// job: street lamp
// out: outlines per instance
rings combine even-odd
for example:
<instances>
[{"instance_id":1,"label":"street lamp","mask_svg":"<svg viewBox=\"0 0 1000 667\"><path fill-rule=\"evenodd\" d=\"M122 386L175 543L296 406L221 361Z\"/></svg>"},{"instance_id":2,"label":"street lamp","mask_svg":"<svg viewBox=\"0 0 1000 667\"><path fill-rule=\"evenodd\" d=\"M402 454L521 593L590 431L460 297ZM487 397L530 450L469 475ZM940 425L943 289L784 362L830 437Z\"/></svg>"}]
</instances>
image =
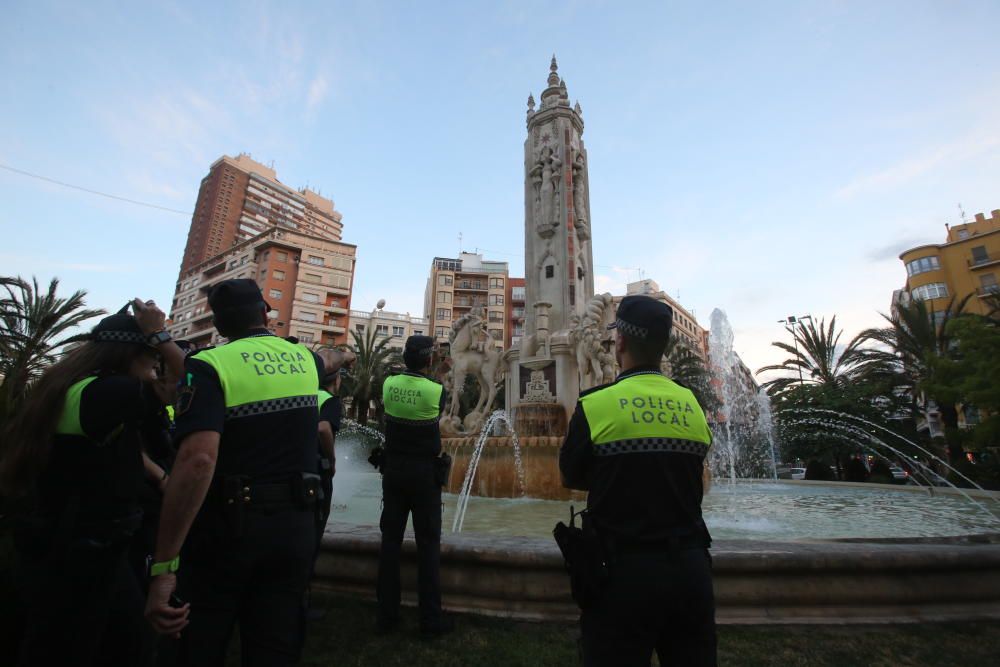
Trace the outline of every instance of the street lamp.
<instances>
[{"instance_id":1,"label":"street lamp","mask_svg":"<svg viewBox=\"0 0 1000 667\"><path fill-rule=\"evenodd\" d=\"M796 316L791 315L784 319L780 320L777 322L784 324L787 331L792 334L797 357L799 356L797 344L797 338L794 329L794 325L805 326L801 323L805 320L812 320L811 315ZM801 365L797 363L800 382L800 386L804 383Z\"/></svg>"}]
</instances>

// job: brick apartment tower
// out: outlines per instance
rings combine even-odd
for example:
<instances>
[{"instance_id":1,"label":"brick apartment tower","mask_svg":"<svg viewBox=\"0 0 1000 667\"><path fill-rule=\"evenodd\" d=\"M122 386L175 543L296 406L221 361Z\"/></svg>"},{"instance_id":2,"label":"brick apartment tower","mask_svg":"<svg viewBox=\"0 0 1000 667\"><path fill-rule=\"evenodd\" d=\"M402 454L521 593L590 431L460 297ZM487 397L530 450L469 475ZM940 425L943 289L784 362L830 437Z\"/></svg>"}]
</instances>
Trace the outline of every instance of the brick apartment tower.
<instances>
[{"instance_id":1,"label":"brick apartment tower","mask_svg":"<svg viewBox=\"0 0 1000 667\"><path fill-rule=\"evenodd\" d=\"M356 247L341 242L342 217L331 201L308 189L295 190L279 182L275 170L241 154L234 158L225 155L212 164L208 174L202 181L182 261L171 311L171 331L175 337L190 339L200 345L218 342L206 296L212 285L227 278L252 278L258 282L272 308L268 326L278 335L295 335L305 343L347 344L347 331Z\"/></svg>"}]
</instances>

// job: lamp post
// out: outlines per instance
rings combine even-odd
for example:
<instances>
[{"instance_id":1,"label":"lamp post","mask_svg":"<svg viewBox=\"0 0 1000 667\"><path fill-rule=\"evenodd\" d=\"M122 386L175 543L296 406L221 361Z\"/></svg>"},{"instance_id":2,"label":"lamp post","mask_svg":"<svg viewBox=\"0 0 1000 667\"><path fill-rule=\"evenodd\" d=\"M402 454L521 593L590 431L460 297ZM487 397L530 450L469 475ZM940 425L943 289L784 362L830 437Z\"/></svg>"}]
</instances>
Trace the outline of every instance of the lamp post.
<instances>
[{"instance_id":1,"label":"lamp post","mask_svg":"<svg viewBox=\"0 0 1000 667\"><path fill-rule=\"evenodd\" d=\"M787 331L793 335L793 344L795 348L797 357L799 356L797 344L797 339L794 328L795 325L803 326L802 322L805 320L812 320L811 315L807 315L797 316L791 315L784 319L780 320L777 322L784 324ZM804 383L801 365L798 365L798 371L800 382L800 386Z\"/></svg>"}]
</instances>

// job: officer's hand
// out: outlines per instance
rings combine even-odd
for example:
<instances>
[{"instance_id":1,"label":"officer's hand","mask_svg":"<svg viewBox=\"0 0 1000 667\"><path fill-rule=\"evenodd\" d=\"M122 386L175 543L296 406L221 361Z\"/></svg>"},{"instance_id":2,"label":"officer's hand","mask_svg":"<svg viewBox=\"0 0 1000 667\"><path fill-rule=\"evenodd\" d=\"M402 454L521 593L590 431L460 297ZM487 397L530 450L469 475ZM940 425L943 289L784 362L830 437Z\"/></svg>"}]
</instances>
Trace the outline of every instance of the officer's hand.
<instances>
[{"instance_id":1,"label":"officer's hand","mask_svg":"<svg viewBox=\"0 0 1000 667\"><path fill-rule=\"evenodd\" d=\"M151 300L144 302L138 298L134 298L131 303L137 324L143 333L147 335L161 331L165 328L165 320L166 316L164 312L156 306L155 302Z\"/></svg>"},{"instance_id":2,"label":"officer's hand","mask_svg":"<svg viewBox=\"0 0 1000 667\"><path fill-rule=\"evenodd\" d=\"M180 607L171 607L170 598L176 587L176 576L172 574L163 574L151 579L145 611L145 616L156 632L160 634L168 634L176 638L180 638L180 632L189 622L190 604L185 604Z\"/></svg>"}]
</instances>

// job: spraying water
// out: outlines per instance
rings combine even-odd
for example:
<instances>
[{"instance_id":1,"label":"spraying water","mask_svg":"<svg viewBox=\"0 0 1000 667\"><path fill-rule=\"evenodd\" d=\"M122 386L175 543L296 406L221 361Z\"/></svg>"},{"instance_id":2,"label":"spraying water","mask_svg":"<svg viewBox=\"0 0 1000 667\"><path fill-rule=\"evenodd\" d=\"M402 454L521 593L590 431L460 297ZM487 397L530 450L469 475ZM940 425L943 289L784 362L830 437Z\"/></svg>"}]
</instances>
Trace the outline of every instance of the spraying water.
<instances>
[{"instance_id":1,"label":"spraying water","mask_svg":"<svg viewBox=\"0 0 1000 667\"><path fill-rule=\"evenodd\" d=\"M501 423L505 424L510 435L521 497L524 496L525 485L524 472L519 442L510 417L505 410L497 410L489 415L479 435L470 457L468 466L459 495L452 528L453 533L461 531L470 498L474 480L483 449L486 444L487 439Z\"/></svg>"},{"instance_id":2,"label":"spraying water","mask_svg":"<svg viewBox=\"0 0 1000 667\"><path fill-rule=\"evenodd\" d=\"M770 406L766 395L761 397L749 371L733 351L734 333L726 315L721 309L712 311L709 347L713 378L722 406L716 418L708 417L713 422L713 443L709 456L709 465L714 476L718 479L728 477L732 484L739 478L776 478L776 465L770 421Z\"/></svg>"}]
</instances>

